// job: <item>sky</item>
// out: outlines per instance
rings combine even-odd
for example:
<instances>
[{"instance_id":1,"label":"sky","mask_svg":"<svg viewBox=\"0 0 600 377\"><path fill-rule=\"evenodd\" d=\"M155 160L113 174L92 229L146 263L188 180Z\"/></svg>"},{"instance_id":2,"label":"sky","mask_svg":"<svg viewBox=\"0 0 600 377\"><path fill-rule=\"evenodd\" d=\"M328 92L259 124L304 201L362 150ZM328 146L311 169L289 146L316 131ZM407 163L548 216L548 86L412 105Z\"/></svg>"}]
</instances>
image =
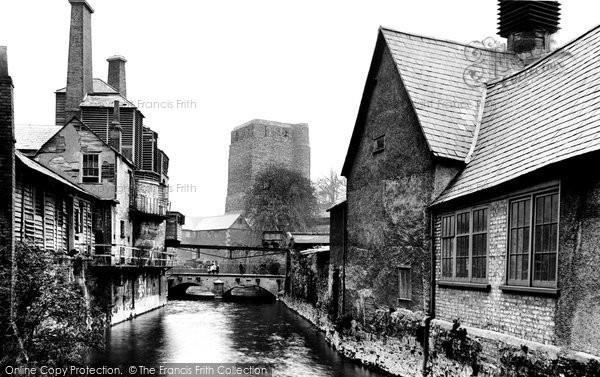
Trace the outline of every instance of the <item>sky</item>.
<instances>
[{"instance_id":1,"label":"sky","mask_svg":"<svg viewBox=\"0 0 600 377\"><path fill-rule=\"evenodd\" d=\"M127 96L145 115L145 124L158 132L160 146L170 157L170 197L173 209L190 216L208 216L224 214L230 132L234 127L254 118L309 124L311 144L311 175L313 179L326 175L330 169L340 172L345 157L380 25L402 31L466 43L492 37L502 41L497 34L497 2L492 0L423 0L419 1L381 0L169 0L87 0L94 9L92 24L94 77L107 80L107 57L117 54L127 57ZM70 7L68 0L3 0L0 4L0 45L8 46L9 69L15 85L15 120L17 124L54 124L54 91L66 85ZM562 1L561 29L555 37L560 46L600 24L600 3L587 0Z\"/></svg>"}]
</instances>

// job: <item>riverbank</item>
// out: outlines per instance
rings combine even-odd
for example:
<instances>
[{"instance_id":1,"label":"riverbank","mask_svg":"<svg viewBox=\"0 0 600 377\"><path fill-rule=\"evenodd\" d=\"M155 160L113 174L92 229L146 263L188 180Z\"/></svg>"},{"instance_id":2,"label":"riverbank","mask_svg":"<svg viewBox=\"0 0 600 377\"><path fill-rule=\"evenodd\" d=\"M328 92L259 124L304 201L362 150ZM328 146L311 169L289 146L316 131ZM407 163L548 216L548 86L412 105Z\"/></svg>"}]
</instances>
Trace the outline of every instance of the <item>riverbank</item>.
<instances>
[{"instance_id":1,"label":"riverbank","mask_svg":"<svg viewBox=\"0 0 600 377\"><path fill-rule=\"evenodd\" d=\"M280 299L288 308L307 320L324 334L327 342L343 357L390 376L407 377L422 376L422 353L420 344L416 342L415 338L410 336L400 337L374 334L354 328L350 328L349 335L342 334L328 318L326 313L303 301L287 296ZM412 314L399 312L395 316L395 322L417 322L416 318L406 318Z\"/></svg>"}]
</instances>

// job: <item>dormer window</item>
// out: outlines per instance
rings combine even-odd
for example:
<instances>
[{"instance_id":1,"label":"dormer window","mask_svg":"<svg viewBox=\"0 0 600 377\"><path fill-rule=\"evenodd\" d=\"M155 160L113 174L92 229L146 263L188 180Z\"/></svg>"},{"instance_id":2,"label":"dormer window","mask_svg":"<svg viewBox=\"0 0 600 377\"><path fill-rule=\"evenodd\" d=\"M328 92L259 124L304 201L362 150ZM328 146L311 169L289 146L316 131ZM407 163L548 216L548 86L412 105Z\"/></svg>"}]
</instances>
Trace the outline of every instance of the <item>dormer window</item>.
<instances>
[{"instance_id":1,"label":"dormer window","mask_svg":"<svg viewBox=\"0 0 600 377\"><path fill-rule=\"evenodd\" d=\"M100 181L99 158L99 154L84 154L82 164L82 183L97 183Z\"/></svg>"}]
</instances>

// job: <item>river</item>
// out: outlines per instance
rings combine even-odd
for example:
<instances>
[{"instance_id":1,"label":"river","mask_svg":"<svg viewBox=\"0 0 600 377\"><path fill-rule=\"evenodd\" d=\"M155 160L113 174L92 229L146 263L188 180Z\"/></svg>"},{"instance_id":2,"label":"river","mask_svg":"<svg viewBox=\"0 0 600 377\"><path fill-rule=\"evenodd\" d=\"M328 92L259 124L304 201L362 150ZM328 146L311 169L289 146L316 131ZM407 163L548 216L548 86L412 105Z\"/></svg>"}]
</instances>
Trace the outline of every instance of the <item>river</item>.
<instances>
[{"instance_id":1,"label":"river","mask_svg":"<svg viewBox=\"0 0 600 377\"><path fill-rule=\"evenodd\" d=\"M379 377L384 375L372 371L340 357L326 342L324 336L307 321L280 303L232 303L217 301L171 301L165 307L112 327L108 332L106 351L93 357L94 364L111 365L154 365L166 363L264 363L274 365L273 375L279 377Z\"/></svg>"}]
</instances>

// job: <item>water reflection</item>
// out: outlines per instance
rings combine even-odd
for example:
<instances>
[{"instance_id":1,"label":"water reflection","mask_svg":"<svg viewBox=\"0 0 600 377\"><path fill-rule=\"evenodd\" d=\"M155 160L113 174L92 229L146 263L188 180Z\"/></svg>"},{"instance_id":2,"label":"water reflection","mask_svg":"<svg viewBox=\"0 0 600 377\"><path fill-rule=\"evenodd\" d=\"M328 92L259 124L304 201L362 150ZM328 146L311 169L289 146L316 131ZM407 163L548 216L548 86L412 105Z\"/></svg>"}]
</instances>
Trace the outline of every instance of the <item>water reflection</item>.
<instances>
[{"instance_id":1,"label":"water reflection","mask_svg":"<svg viewBox=\"0 0 600 377\"><path fill-rule=\"evenodd\" d=\"M96 363L116 365L172 363L267 363L275 365L274 376L307 377L377 377L382 375L367 370L340 357L325 341L323 335L307 322L280 303L261 304L247 303L229 303L217 301L172 301L166 307L113 327L107 340L107 351L93 358Z\"/></svg>"}]
</instances>

